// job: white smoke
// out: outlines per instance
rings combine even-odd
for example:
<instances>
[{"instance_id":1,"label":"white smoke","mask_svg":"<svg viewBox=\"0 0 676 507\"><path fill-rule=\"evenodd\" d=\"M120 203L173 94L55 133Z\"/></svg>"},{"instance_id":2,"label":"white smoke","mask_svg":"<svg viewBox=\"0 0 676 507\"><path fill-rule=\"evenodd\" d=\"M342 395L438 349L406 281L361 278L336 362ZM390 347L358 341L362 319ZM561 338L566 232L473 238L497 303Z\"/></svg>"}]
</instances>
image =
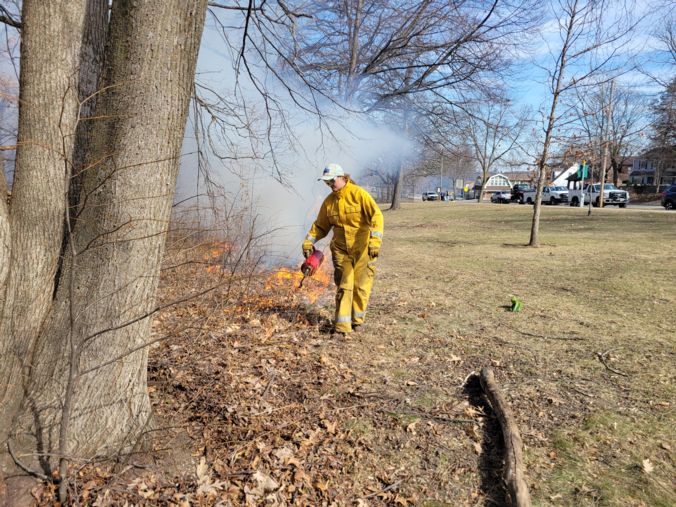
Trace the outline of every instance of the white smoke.
<instances>
[{"instance_id":1,"label":"white smoke","mask_svg":"<svg viewBox=\"0 0 676 507\"><path fill-rule=\"evenodd\" d=\"M272 131L268 131L268 118L262 96L244 73L236 80L231 57L220 49L213 36L207 34L202 46L198 68L200 79L222 96L235 98L240 104L246 103L247 133L242 129L224 133L226 140L218 148L228 159L222 161L209 156L211 178L228 192L229 198L242 208L250 210L251 217L258 216L257 226L261 232L272 231L265 238L268 261L274 264L295 264L300 257L301 244L323 200L330 191L323 182L317 181L327 163L338 163L359 183L360 176L381 158L407 154L413 150L412 143L391 130L376 124L364 115L349 112L325 100L319 104L323 114L321 118L298 107L281 85L267 82L266 89L283 109L284 122L274 117ZM195 194L206 185L198 175L194 128L188 126L177 190L177 201Z\"/></svg>"}]
</instances>

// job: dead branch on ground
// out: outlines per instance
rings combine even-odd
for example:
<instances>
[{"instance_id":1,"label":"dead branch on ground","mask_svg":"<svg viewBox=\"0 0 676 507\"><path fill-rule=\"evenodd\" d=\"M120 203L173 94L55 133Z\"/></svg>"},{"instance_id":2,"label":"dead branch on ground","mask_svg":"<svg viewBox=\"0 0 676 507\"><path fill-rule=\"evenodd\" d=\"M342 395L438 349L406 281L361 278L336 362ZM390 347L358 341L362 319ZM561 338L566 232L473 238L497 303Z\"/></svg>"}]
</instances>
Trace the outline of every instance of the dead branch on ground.
<instances>
[{"instance_id":1,"label":"dead branch on ground","mask_svg":"<svg viewBox=\"0 0 676 507\"><path fill-rule=\"evenodd\" d=\"M480 379L481 385L501 425L505 446L505 467L503 478L507 486L513 507L530 507L531 503L528 488L525 479L522 451L523 444L519 431L509 406L494 378L493 370L487 367L481 370Z\"/></svg>"}]
</instances>

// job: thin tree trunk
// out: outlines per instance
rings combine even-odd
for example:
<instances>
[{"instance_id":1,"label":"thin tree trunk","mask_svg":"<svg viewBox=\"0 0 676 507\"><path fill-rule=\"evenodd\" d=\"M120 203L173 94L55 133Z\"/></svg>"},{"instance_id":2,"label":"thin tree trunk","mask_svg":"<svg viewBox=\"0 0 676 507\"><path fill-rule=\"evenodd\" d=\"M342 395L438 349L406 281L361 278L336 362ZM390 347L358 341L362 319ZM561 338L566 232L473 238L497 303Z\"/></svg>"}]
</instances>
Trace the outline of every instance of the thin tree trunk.
<instances>
[{"instance_id":1,"label":"thin tree trunk","mask_svg":"<svg viewBox=\"0 0 676 507\"><path fill-rule=\"evenodd\" d=\"M599 201L599 207L604 207L604 190L609 153L609 143L607 130L611 125L613 93L614 87L614 81L611 80L609 100L606 113L607 117L606 126L607 124L605 139L603 139L604 147L601 167Z\"/></svg>"},{"instance_id":2,"label":"thin tree trunk","mask_svg":"<svg viewBox=\"0 0 676 507\"><path fill-rule=\"evenodd\" d=\"M362 20L363 0L357 0L353 19L349 10L349 5L346 7L349 33L349 51L350 55L349 66L346 78L345 102L349 104L356 90L356 81L357 67L359 59L360 45L359 37Z\"/></svg>"},{"instance_id":3,"label":"thin tree trunk","mask_svg":"<svg viewBox=\"0 0 676 507\"><path fill-rule=\"evenodd\" d=\"M401 191L403 180L403 161L401 157L399 157L396 178L394 184L390 209L395 210L400 209L401 205Z\"/></svg>"},{"instance_id":4,"label":"thin tree trunk","mask_svg":"<svg viewBox=\"0 0 676 507\"><path fill-rule=\"evenodd\" d=\"M542 204L541 202L544 185L548 177L547 164L549 149L555 126L557 104L562 88L563 79L568 59L568 53L573 36L573 32L576 21L576 16L577 10L573 10L568 20L565 37L559 57L559 62L556 74L556 80L553 89L553 93L547 127L545 131L545 137L542 155L538 163L539 174L537 183L529 246L534 247L539 247L539 224Z\"/></svg>"},{"instance_id":5,"label":"thin tree trunk","mask_svg":"<svg viewBox=\"0 0 676 507\"><path fill-rule=\"evenodd\" d=\"M403 183L404 161L403 163L402 155L399 155L398 160L398 164L396 177L394 185L393 194L390 209L395 210L400 209L401 205L401 195ZM409 130L408 127L408 112L404 111L403 114L403 131L405 139L408 135Z\"/></svg>"}]
</instances>

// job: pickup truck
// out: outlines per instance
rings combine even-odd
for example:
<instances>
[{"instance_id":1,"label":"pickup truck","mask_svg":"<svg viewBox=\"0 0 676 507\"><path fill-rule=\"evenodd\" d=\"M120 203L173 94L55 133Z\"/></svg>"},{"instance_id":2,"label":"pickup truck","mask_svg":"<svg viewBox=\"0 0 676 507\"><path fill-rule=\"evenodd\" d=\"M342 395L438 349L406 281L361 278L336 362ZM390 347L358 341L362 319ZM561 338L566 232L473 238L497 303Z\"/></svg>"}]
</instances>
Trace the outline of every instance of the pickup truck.
<instances>
[{"instance_id":1,"label":"pickup truck","mask_svg":"<svg viewBox=\"0 0 676 507\"><path fill-rule=\"evenodd\" d=\"M561 186L545 186L542 193L541 202L547 204L555 205L561 203L568 203L568 188ZM535 202L536 188L523 192L520 202L521 203L533 204Z\"/></svg>"},{"instance_id":2,"label":"pickup truck","mask_svg":"<svg viewBox=\"0 0 676 507\"><path fill-rule=\"evenodd\" d=\"M514 202L518 202L522 204L526 202L523 199L523 193L532 189L529 184L522 183L518 183L512 186L511 193L511 200Z\"/></svg>"},{"instance_id":3,"label":"pickup truck","mask_svg":"<svg viewBox=\"0 0 676 507\"><path fill-rule=\"evenodd\" d=\"M573 189L569 190L569 200L571 206L579 206L583 196L584 196L583 204L587 204L591 201L592 205L596 207L600 206L600 184L588 184L582 189ZM606 183L603 188L604 198L604 205L616 205L621 208L625 208L629 201L629 194L625 191L619 189L610 183Z\"/></svg>"}]
</instances>

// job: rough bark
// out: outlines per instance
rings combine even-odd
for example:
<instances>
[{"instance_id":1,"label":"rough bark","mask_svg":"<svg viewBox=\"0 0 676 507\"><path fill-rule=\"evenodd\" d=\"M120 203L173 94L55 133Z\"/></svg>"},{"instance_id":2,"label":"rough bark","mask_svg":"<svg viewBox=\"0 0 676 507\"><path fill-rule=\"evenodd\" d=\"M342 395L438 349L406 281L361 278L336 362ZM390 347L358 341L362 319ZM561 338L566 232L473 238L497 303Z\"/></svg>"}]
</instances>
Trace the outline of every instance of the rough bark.
<instances>
[{"instance_id":1,"label":"rough bark","mask_svg":"<svg viewBox=\"0 0 676 507\"><path fill-rule=\"evenodd\" d=\"M72 137L77 122L78 102L76 78L82 41L81 36L85 18L86 0L44 2L40 0L26 0L23 4L19 112L16 161L9 221L11 236L11 256L2 319L0 323L0 355L3 359L0 369L0 431L5 432L10 426L8 418L15 411L25 379L26 359L30 357L39 332L50 309L56 271L62 243L66 190L71 171Z\"/></svg>"},{"instance_id":2,"label":"rough bark","mask_svg":"<svg viewBox=\"0 0 676 507\"><path fill-rule=\"evenodd\" d=\"M501 425L505 447L505 467L503 475L510 497L512 507L530 507L531 503L528 488L525 479L522 451L523 444L518 428L510 408L495 380L492 368L482 368L480 378L482 387Z\"/></svg>"},{"instance_id":3,"label":"rough bark","mask_svg":"<svg viewBox=\"0 0 676 507\"><path fill-rule=\"evenodd\" d=\"M9 212L7 204L8 190L7 181L4 172L4 155L0 152L0 319L3 311L5 282L9 268L10 252L10 239Z\"/></svg>"},{"instance_id":4,"label":"rough bark","mask_svg":"<svg viewBox=\"0 0 676 507\"><path fill-rule=\"evenodd\" d=\"M128 450L136 443L149 423L151 412L146 383L147 348L150 323L174 189L198 49L206 10L206 0L122 0L114 2L107 37L103 74L98 87L95 118L88 121L81 138L88 140L88 148L73 155L78 162L78 183L70 187L67 179L59 188L61 199L55 207L55 221L66 233L55 225L49 230L50 245L58 257L63 236L67 241L55 291L56 257L50 261L51 271L41 276L52 279L40 301L48 309L36 324L36 339L24 345L13 333L1 335L18 361L26 358L30 365L20 389L13 389L14 417L11 436L26 452L41 453L41 467L51 471L60 456L78 459ZM8 302L5 315L11 315L20 302L36 298L31 291ZM76 221L66 211L66 191L69 187L74 198ZM42 194L31 188L34 196L21 204L32 209L43 200ZM34 55L22 53L22 71ZM8 383L7 370L0 370L0 381ZM33 249L37 240L32 236L25 240ZM82 57L96 63L95 54ZM25 164L33 167L34 158ZM30 19L23 18L27 29ZM82 29L79 36L87 41Z\"/></svg>"}]
</instances>

